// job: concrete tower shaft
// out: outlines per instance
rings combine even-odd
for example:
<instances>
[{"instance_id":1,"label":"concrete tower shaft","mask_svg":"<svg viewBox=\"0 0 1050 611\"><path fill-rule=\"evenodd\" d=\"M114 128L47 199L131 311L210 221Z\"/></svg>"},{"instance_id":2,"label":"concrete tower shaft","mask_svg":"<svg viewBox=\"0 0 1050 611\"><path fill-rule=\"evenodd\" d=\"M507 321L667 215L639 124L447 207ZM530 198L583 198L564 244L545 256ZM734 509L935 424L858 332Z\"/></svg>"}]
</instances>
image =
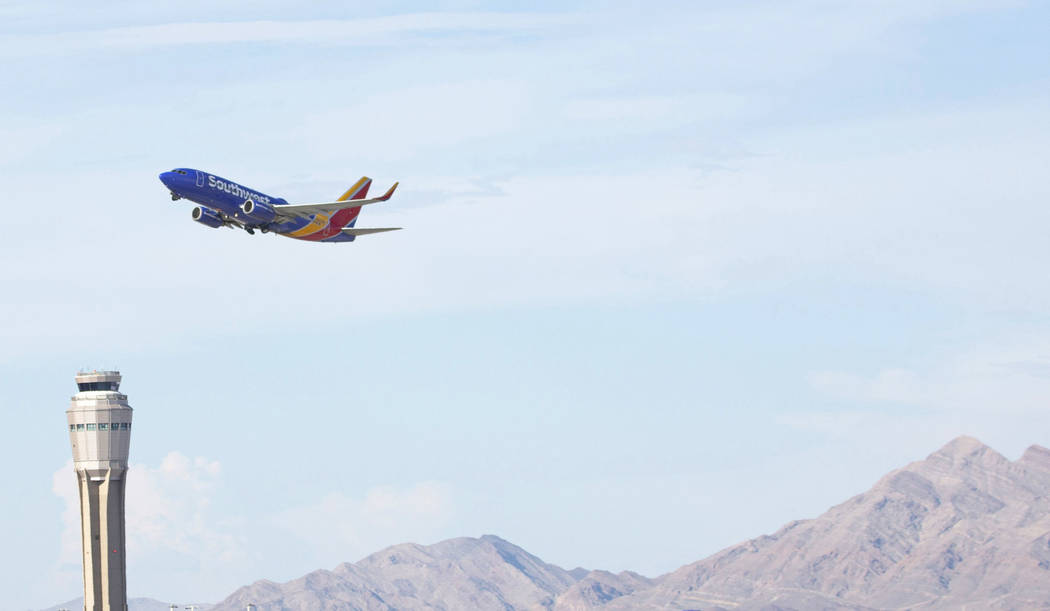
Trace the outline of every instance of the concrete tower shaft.
<instances>
[{"instance_id":1,"label":"concrete tower shaft","mask_svg":"<svg viewBox=\"0 0 1050 611\"><path fill-rule=\"evenodd\" d=\"M71 406L66 415L81 503L82 541L84 556L84 611L127 611L125 539L125 478L131 433L132 411L125 395L119 393L120 373L115 371L92 371L77 374L76 379L79 392L72 397Z\"/></svg>"}]
</instances>

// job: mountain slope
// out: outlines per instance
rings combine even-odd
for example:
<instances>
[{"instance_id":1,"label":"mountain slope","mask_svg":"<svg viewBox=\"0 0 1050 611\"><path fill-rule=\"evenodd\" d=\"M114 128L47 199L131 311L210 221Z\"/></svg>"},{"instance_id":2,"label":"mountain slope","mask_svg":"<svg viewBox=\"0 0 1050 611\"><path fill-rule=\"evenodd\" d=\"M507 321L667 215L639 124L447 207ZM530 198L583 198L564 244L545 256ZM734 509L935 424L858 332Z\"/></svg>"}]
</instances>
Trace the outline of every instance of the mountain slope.
<instances>
[{"instance_id":1,"label":"mountain slope","mask_svg":"<svg viewBox=\"0 0 1050 611\"><path fill-rule=\"evenodd\" d=\"M628 571L615 574L606 571L596 570L585 575L576 583L571 586L556 599L554 609L558 611L583 611L597 608L617 598L652 587L655 581L635 573Z\"/></svg>"},{"instance_id":2,"label":"mountain slope","mask_svg":"<svg viewBox=\"0 0 1050 611\"><path fill-rule=\"evenodd\" d=\"M172 603L163 602L147 598L132 598L128 600L128 611L171 611L170 607ZM84 608L83 601L83 596L50 608L43 611L58 611L62 609L77 610ZM210 611L211 605L196 604L194 606L201 611ZM187 607L189 603L176 604L177 609L182 609Z\"/></svg>"},{"instance_id":3,"label":"mountain slope","mask_svg":"<svg viewBox=\"0 0 1050 611\"><path fill-rule=\"evenodd\" d=\"M331 571L321 570L284 584L263 581L241 588L215 607L212 611L242 611L249 602L257 605L259 611L293 609L297 611L328 611L414 609L519 609L546 608L553 605L555 597L577 581L572 573L545 563L521 549L495 536L487 535L479 539L457 538L428 546L401 544L374 554L356 563L344 563Z\"/></svg>"},{"instance_id":4,"label":"mountain slope","mask_svg":"<svg viewBox=\"0 0 1050 611\"><path fill-rule=\"evenodd\" d=\"M961 436L927 458L884 476L871 490L833 508L816 519L789 523L773 535L760 537L728 549L662 577L655 586L609 601L604 609L678 609L722 607L756 608L771 604L780 608L977 609L1017 609L1050 608L1050 450L1035 445L1014 463L974 439Z\"/></svg>"}]
</instances>

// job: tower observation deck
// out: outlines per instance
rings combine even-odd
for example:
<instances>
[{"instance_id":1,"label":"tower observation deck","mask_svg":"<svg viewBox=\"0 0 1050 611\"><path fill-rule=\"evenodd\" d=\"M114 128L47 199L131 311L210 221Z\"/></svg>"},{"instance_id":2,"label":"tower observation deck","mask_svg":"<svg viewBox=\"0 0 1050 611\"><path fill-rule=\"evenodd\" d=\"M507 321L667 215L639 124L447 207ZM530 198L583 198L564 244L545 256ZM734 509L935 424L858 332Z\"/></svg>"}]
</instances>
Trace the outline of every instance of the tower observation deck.
<instances>
[{"instance_id":1,"label":"tower observation deck","mask_svg":"<svg viewBox=\"0 0 1050 611\"><path fill-rule=\"evenodd\" d=\"M92 371L78 373L75 377L79 392L72 397L70 409L66 413L80 500L82 532L85 611L127 611L125 540L125 475L127 471L132 415L126 396L118 392L122 376L116 371Z\"/></svg>"}]
</instances>

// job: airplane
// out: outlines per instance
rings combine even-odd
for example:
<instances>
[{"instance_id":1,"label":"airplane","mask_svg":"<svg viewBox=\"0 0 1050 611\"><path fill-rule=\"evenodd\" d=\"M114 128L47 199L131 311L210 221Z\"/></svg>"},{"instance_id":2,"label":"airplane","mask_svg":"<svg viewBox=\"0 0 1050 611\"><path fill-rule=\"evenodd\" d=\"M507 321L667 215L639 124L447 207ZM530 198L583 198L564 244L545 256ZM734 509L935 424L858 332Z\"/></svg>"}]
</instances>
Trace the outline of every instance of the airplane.
<instances>
[{"instance_id":1,"label":"airplane","mask_svg":"<svg viewBox=\"0 0 1050 611\"><path fill-rule=\"evenodd\" d=\"M357 236L397 230L401 228L356 228L355 224L362 206L390 200L399 183L395 183L382 197L365 199L372 179L364 176L334 202L290 204L282 198L273 197L212 174L189 168L177 168L160 174L159 179L170 191L172 200L186 199L199 204L192 212L192 219L211 228L238 227L253 235L256 230L302 240L325 242L352 242Z\"/></svg>"}]
</instances>

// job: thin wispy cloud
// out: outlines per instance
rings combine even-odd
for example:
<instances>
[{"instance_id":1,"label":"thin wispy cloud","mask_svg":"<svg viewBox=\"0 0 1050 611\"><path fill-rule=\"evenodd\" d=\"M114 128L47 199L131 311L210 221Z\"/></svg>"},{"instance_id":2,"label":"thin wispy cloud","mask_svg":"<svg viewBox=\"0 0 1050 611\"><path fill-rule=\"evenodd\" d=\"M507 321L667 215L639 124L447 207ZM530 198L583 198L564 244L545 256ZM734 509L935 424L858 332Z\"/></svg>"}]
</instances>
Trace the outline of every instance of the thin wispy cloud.
<instances>
[{"instance_id":1,"label":"thin wispy cloud","mask_svg":"<svg viewBox=\"0 0 1050 611\"><path fill-rule=\"evenodd\" d=\"M407 44L426 44L429 37L441 37L440 44L449 44L449 36L461 43L482 37L538 31L571 24L580 19L564 15L541 15L526 13L417 13L384 17L336 20L194 22L131 26L117 28L28 35L0 35L0 56L11 57L48 54L55 55L91 51L119 52L169 46L206 45L223 45L244 43L295 44L390 47Z\"/></svg>"},{"instance_id":2,"label":"thin wispy cloud","mask_svg":"<svg viewBox=\"0 0 1050 611\"><path fill-rule=\"evenodd\" d=\"M953 354L944 355L929 363L884 368L872 373L831 370L813 372L808 380L814 389L838 400L868 406L890 403L922 410L960 413L975 412L995 416L1029 415L1033 417L1046 412L1050 403L1050 378L1047 374L1047 356L1050 352L1050 337L1043 335L992 338L978 346Z\"/></svg>"}]
</instances>

